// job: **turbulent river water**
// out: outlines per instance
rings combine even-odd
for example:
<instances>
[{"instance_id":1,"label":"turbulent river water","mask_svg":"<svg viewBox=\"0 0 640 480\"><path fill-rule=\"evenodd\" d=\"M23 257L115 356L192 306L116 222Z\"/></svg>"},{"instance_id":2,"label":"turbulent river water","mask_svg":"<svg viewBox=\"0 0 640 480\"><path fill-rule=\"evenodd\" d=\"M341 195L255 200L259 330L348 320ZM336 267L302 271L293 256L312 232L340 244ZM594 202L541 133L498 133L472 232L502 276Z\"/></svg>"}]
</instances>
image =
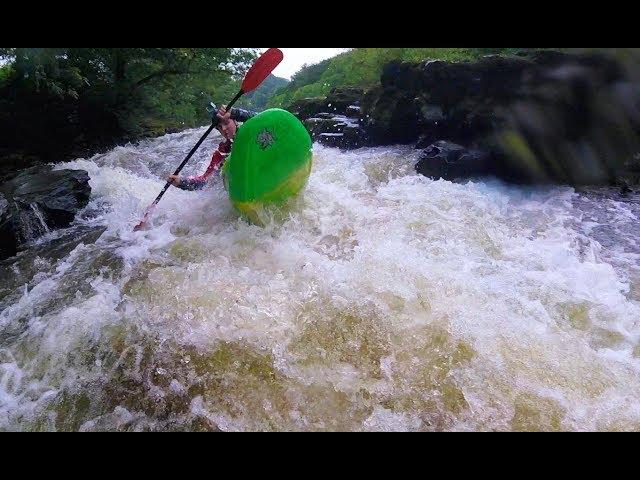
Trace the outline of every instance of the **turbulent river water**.
<instances>
[{"instance_id":1,"label":"turbulent river water","mask_svg":"<svg viewBox=\"0 0 640 480\"><path fill-rule=\"evenodd\" d=\"M197 193L171 188L160 203L148 231L131 232L146 207L155 198L168 174L194 144L204 129L193 129L55 166L89 171L92 199L69 229L48 233L19 255L0 266L0 430L388 430L640 430L640 195L622 197L610 190L576 191L570 188L519 188L492 181L457 183L427 179L414 173L415 151L405 147L373 148L345 152L314 145L314 167L306 190L286 207L268 214L265 228L245 223L231 207L220 181ZM203 172L218 137L208 140L185 170L187 174Z\"/></svg>"}]
</instances>

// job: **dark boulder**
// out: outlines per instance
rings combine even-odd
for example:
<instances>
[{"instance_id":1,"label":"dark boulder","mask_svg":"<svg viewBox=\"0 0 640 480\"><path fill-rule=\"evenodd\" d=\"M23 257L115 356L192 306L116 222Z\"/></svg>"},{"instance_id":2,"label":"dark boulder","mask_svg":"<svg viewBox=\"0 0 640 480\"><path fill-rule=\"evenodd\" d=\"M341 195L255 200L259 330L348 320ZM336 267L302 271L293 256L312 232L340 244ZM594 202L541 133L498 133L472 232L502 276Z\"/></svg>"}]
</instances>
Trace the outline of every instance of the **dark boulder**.
<instances>
[{"instance_id":1,"label":"dark boulder","mask_svg":"<svg viewBox=\"0 0 640 480\"><path fill-rule=\"evenodd\" d=\"M312 117L318 117L318 114L323 113L334 115L345 115L349 107L353 105L359 105L364 93L362 89L354 87L345 87L332 89L326 97L321 97L307 98L296 100L287 109L301 120L305 120Z\"/></svg>"},{"instance_id":2,"label":"dark boulder","mask_svg":"<svg viewBox=\"0 0 640 480\"><path fill-rule=\"evenodd\" d=\"M306 119L303 123L313 138L313 137L322 133L341 133L344 128L344 122L330 118L329 119L313 117Z\"/></svg>"},{"instance_id":3,"label":"dark boulder","mask_svg":"<svg viewBox=\"0 0 640 480\"><path fill-rule=\"evenodd\" d=\"M380 85L366 93L362 102L362 125L374 145L417 142L416 148L426 148L441 139L462 146L469 152L489 152L490 162L468 153L460 160L437 167L440 156L420 164L421 172L445 172L479 174L483 164L487 166L486 174L517 182L545 182L578 185L607 185L633 178L634 156L640 149L640 75L614 58L600 54L572 54L550 51L535 52L528 58L496 56L486 56L475 62L452 63L440 61L416 63L391 62L383 68Z\"/></svg>"},{"instance_id":4,"label":"dark boulder","mask_svg":"<svg viewBox=\"0 0 640 480\"><path fill-rule=\"evenodd\" d=\"M343 149L353 149L363 147L368 144L368 139L364 130L360 127L356 125L347 125L341 133L321 133L314 138L320 143L325 146Z\"/></svg>"},{"instance_id":5,"label":"dark boulder","mask_svg":"<svg viewBox=\"0 0 640 480\"><path fill-rule=\"evenodd\" d=\"M302 121L315 116L322 112L326 112L326 97L316 97L312 98L307 98L296 100L289 106L288 110Z\"/></svg>"},{"instance_id":6,"label":"dark boulder","mask_svg":"<svg viewBox=\"0 0 640 480\"><path fill-rule=\"evenodd\" d=\"M363 110L362 124L374 143L383 145L414 142L420 132L420 120L421 114L419 101L411 94L394 87L375 87L364 96L362 104Z\"/></svg>"},{"instance_id":7,"label":"dark boulder","mask_svg":"<svg viewBox=\"0 0 640 480\"><path fill-rule=\"evenodd\" d=\"M52 170L48 167L35 167L21 172L9 180L0 185L0 259L15 255L18 249L23 245L54 229L67 227L73 220L77 211L84 207L88 202L91 191L88 172L81 170Z\"/></svg>"},{"instance_id":8,"label":"dark boulder","mask_svg":"<svg viewBox=\"0 0 640 480\"><path fill-rule=\"evenodd\" d=\"M351 105L346 108L345 114L347 117L354 118L360 118L361 114L361 107L358 105Z\"/></svg>"},{"instance_id":9,"label":"dark boulder","mask_svg":"<svg viewBox=\"0 0 640 480\"><path fill-rule=\"evenodd\" d=\"M469 178L491 174L496 174L496 164L490 152L482 150L468 149L463 146L450 142L441 140L436 142L425 149L422 155L415 166L417 172L423 175L437 179L442 178L448 180L454 180L464 178Z\"/></svg>"},{"instance_id":10,"label":"dark boulder","mask_svg":"<svg viewBox=\"0 0 640 480\"><path fill-rule=\"evenodd\" d=\"M348 107L349 107L360 102L364 93L363 89L354 87L345 87L343 88L335 88L331 90L326 99L328 111L341 115L345 115Z\"/></svg>"}]
</instances>

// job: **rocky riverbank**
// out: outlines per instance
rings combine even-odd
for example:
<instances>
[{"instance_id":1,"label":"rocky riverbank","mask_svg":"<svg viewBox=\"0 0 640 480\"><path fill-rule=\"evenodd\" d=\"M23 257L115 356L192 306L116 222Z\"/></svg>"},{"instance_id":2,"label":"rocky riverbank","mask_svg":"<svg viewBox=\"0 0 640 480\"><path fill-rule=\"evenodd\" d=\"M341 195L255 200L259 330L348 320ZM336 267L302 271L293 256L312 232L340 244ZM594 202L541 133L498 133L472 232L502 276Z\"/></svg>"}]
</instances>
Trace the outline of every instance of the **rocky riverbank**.
<instances>
[{"instance_id":1,"label":"rocky riverbank","mask_svg":"<svg viewBox=\"0 0 640 480\"><path fill-rule=\"evenodd\" d=\"M291 108L305 123L316 140L326 145L347 148L393 144L413 144L424 152L416 167L418 172L431 177L453 179L493 176L515 183L546 183L580 185L637 185L640 181L640 76L627 65L602 54L567 54L543 50L526 58L516 57L487 56L476 62L453 63L438 61L416 63L394 62L385 65L379 86L365 92L356 88L334 90L325 98L305 99L294 103Z\"/></svg>"},{"instance_id":2,"label":"rocky riverbank","mask_svg":"<svg viewBox=\"0 0 640 480\"><path fill-rule=\"evenodd\" d=\"M88 173L83 170L53 170L49 167L33 167L23 171L0 185L0 259L13 256L25 245L52 230L69 226L78 211L88 203L91 190Z\"/></svg>"}]
</instances>

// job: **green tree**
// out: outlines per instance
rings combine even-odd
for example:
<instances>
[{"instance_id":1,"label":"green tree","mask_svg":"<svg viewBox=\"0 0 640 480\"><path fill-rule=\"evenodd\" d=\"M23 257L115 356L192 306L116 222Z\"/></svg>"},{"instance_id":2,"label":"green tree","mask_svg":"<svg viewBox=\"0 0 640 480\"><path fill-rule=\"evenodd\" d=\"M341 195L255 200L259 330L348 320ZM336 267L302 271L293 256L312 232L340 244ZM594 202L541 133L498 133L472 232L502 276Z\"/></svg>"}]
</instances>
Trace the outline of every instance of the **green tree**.
<instances>
[{"instance_id":1,"label":"green tree","mask_svg":"<svg viewBox=\"0 0 640 480\"><path fill-rule=\"evenodd\" d=\"M112 144L121 139L132 139L148 135L155 135L207 122L206 103L223 91L238 83L257 55L257 49L213 48L0 48L0 127L8 140L0 149L0 156L22 151L53 159L75 153L77 145L89 150L94 146Z\"/></svg>"}]
</instances>

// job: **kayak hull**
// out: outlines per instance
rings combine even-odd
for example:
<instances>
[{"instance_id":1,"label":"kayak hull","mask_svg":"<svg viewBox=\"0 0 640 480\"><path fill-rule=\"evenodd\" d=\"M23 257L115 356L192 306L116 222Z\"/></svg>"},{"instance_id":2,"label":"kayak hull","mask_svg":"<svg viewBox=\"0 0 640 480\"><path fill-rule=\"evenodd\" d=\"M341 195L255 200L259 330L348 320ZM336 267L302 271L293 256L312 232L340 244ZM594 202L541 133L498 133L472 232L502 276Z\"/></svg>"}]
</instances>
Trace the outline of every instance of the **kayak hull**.
<instances>
[{"instance_id":1,"label":"kayak hull","mask_svg":"<svg viewBox=\"0 0 640 480\"><path fill-rule=\"evenodd\" d=\"M248 120L238 129L231 153L223 168L224 184L232 204L241 214L254 223L260 223L260 213L266 206L282 204L302 190L308 181L312 165L312 140L303 124L291 113L281 109L269 109Z\"/></svg>"}]
</instances>

